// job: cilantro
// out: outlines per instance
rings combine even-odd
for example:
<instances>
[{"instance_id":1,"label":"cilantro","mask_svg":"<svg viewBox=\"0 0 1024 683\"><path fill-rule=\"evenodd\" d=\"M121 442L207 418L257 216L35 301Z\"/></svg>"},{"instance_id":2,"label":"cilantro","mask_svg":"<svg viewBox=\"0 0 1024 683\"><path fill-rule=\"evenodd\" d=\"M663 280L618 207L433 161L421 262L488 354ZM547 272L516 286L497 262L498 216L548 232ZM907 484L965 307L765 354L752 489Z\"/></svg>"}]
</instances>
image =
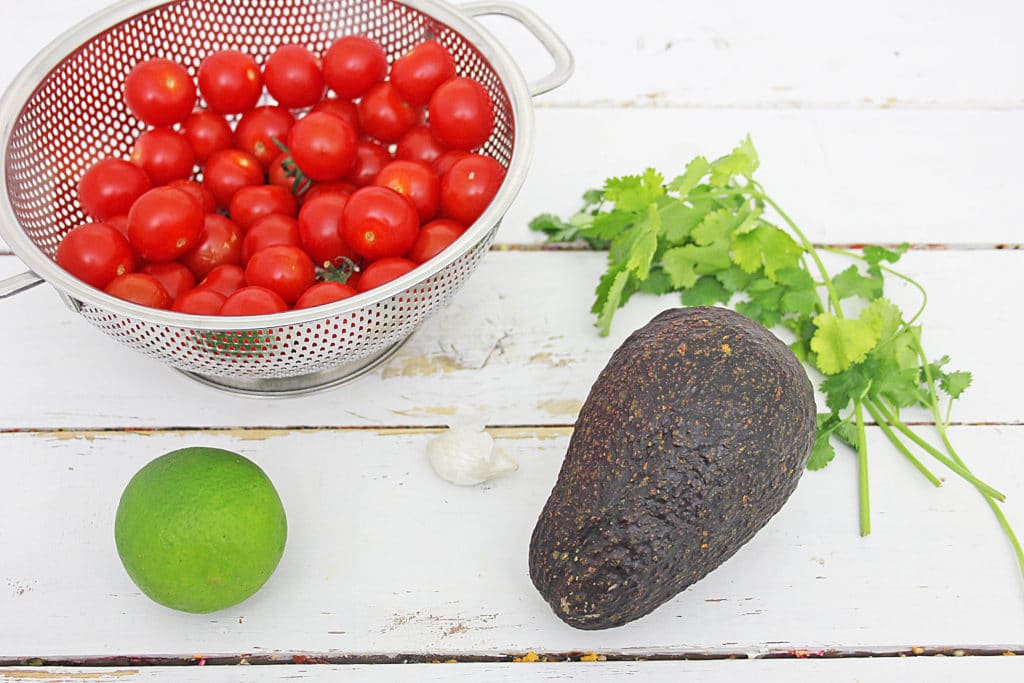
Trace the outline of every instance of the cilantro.
<instances>
[{"instance_id":1,"label":"cilantro","mask_svg":"<svg viewBox=\"0 0 1024 683\"><path fill-rule=\"evenodd\" d=\"M583 242L595 249L608 249L607 269L598 284L592 309L600 334L608 335L615 312L636 294L660 295L679 291L683 305L727 305L768 327L784 326L795 338L789 346L800 360L824 376L819 386L829 412L818 415L816 438L808 461L808 469L822 469L836 457L835 442L854 449L858 461L862 534L870 532L865 421L871 418L896 450L937 487L942 482L919 461L913 450L927 454L971 484L985 497L1010 541L1024 572L1024 551L998 505L1003 495L971 474L947 437L951 406L973 382L970 372L945 370L949 357L928 360L923 347L921 326L917 322L925 305L908 319L897 305L882 296L887 274L902 279L925 293L921 285L893 267L908 249L907 243L895 246L867 245L860 252L815 246L753 177L761 162L749 135L727 155L711 160L697 155L671 181L651 167L639 175L607 179L602 188L584 193L582 209L566 221L547 213L534 218L529 227L545 235L549 243ZM914 406L930 411L941 449L899 419L899 410ZM853 261L837 273L828 272L818 252L831 251ZM843 310L855 304L860 312L852 317Z\"/></svg>"}]
</instances>

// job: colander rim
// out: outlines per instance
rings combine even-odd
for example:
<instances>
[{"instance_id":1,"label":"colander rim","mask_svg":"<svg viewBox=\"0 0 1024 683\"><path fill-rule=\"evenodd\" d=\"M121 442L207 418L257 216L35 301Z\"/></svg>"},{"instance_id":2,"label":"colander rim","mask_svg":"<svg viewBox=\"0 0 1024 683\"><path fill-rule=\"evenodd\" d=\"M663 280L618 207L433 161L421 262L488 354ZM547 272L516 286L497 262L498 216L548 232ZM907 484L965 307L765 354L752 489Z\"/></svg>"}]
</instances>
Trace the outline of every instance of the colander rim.
<instances>
[{"instance_id":1,"label":"colander rim","mask_svg":"<svg viewBox=\"0 0 1024 683\"><path fill-rule=\"evenodd\" d=\"M0 234L17 257L34 273L64 296L140 322L182 329L231 332L300 325L350 314L396 297L434 276L462 257L496 228L522 187L531 160L533 143L533 118L532 97L525 79L511 54L483 25L457 7L441 0L390 0L427 15L462 35L487 61L498 77L509 98L515 132L510 160L505 177L495 197L477 220L442 253L401 277L370 290L340 301L309 308L262 315L237 316L195 315L147 307L114 297L81 281L62 269L30 240L16 219L9 195L6 163L0 165ZM0 98L0 142L6 158L15 120L45 77L75 50L114 26L141 14L183 0L122 0L87 17L58 36L40 50L16 75Z\"/></svg>"}]
</instances>

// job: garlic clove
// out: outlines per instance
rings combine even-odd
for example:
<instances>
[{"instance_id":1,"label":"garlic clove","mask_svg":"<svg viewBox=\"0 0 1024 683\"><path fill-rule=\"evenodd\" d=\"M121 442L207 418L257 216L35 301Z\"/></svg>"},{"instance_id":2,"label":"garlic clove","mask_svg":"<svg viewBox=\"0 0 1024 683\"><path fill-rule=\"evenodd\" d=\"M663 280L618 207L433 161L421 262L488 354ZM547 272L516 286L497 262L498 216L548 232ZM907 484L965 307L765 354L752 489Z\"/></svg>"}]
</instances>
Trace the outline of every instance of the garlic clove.
<instances>
[{"instance_id":1,"label":"garlic clove","mask_svg":"<svg viewBox=\"0 0 1024 683\"><path fill-rule=\"evenodd\" d=\"M435 472L442 478L456 485L471 486L508 474L518 469L518 464L504 449L495 446L493 437L476 424L464 426L454 423L447 431L431 439L427 445L427 456Z\"/></svg>"}]
</instances>

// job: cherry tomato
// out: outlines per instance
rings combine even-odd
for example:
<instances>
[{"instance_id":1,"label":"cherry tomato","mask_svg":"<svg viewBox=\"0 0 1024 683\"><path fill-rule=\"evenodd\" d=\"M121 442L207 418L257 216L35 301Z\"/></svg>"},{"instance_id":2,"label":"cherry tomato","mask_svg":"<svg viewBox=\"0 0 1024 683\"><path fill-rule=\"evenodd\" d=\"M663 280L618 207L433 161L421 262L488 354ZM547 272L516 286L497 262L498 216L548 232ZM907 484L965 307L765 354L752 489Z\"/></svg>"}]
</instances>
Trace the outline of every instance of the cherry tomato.
<instances>
[{"instance_id":1,"label":"cherry tomato","mask_svg":"<svg viewBox=\"0 0 1024 683\"><path fill-rule=\"evenodd\" d=\"M289 135L288 144L292 158L306 176L316 181L334 181L343 178L354 164L358 139L354 130L340 118L323 112L312 112L296 122Z\"/></svg>"},{"instance_id":2,"label":"cherry tomato","mask_svg":"<svg viewBox=\"0 0 1024 683\"><path fill-rule=\"evenodd\" d=\"M275 140L283 145L287 140L290 131L295 122L295 118L286 108L279 106L260 106L245 112L236 125L234 133L234 146L253 155L267 169L282 151Z\"/></svg>"},{"instance_id":3,"label":"cherry tomato","mask_svg":"<svg viewBox=\"0 0 1024 683\"><path fill-rule=\"evenodd\" d=\"M179 258L180 262L187 266L197 278L203 278L218 266L228 264L239 265L242 261L242 242L244 233L241 228L224 216L214 213L206 213L203 230L193 246Z\"/></svg>"},{"instance_id":4,"label":"cherry tomato","mask_svg":"<svg viewBox=\"0 0 1024 683\"><path fill-rule=\"evenodd\" d=\"M298 211L297 201L290 191L276 185L254 185L241 188L234 194L230 203L229 214L231 219L244 230L251 228L255 222L264 217L273 214L279 214L295 217Z\"/></svg>"},{"instance_id":5,"label":"cherry tomato","mask_svg":"<svg viewBox=\"0 0 1024 683\"><path fill-rule=\"evenodd\" d=\"M167 128L155 128L142 133L136 140L131 153L131 161L144 169L154 185L164 185L176 179L186 179L192 175L195 164L195 157L191 146L183 135Z\"/></svg>"},{"instance_id":6,"label":"cherry tomato","mask_svg":"<svg viewBox=\"0 0 1024 683\"><path fill-rule=\"evenodd\" d=\"M298 223L301 245L317 265L336 264L345 258L354 260L358 257L346 244L341 234L342 215L348 198L339 194L324 194L305 202L299 212Z\"/></svg>"},{"instance_id":7,"label":"cherry tomato","mask_svg":"<svg viewBox=\"0 0 1024 683\"><path fill-rule=\"evenodd\" d=\"M412 245L416 238L419 225L416 210L407 199L390 188L375 186L367 186L359 189L350 196L343 212L342 223L342 238L358 255L371 260L404 254Z\"/></svg>"},{"instance_id":8,"label":"cherry tomato","mask_svg":"<svg viewBox=\"0 0 1024 683\"><path fill-rule=\"evenodd\" d=\"M408 259L399 257L386 257L371 262L360 274L357 286L359 292L364 292L396 279L416 268L418 264Z\"/></svg>"},{"instance_id":9,"label":"cherry tomato","mask_svg":"<svg viewBox=\"0 0 1024 683\"><path fill-rule=\"evenodd\" d=\"M116 228L104 223L86 223L73 229L64 236L57 248L55 256L56 263L70 274L96 288L103 288L116 277L133 271L135 267L134 255L128 240Z\"/></svg>"},{"instance_id":10,"label":"cherry tomato","mask_svg":"<svg viewBox=\"0 0 1024 683\"><path fill-rule=\"evenodd\" d=\"M302 198L303 203L308 202L317 197L325 195L339 195L346 198L352 194L357 188L351 183L344 181L337 181L328 183L317 183L312 185Z\"/></svg>"},{"instance_id":11,"label":"cherry tomato","mask_svg":"<svg viewBox=\"0 0 1024 683\"><path fill-rule=\"evenodd\" d=\"M442 180L450 168L458 161L471 155L472 153L462 150L450 150L445 152L431 164L433 169Z\"/></svg>"},{"instance_id":12,"label":"cherry tomato","mask_svg":"<svg viewBox=\"0 0 1024 683\"><path fill-rule=\"evenodd\" d=\"M316 282L315 266L307 253L300 247L289 245L274 245L253 253L246 266L246 280L251 285L266 287L277 293L286 303L292 304L308 289Z\"/></svg>"},{"instance_id":13,"label":"cherry tomato","mask_svg":"<svg viewBox=\"0 0 1024 683\"><path fill-rule=\"evenodd\" d=\"M383 167L392 161L392 155L386 147L370 140L362 139L357 144L355 160L352 168L345 178L355 186L360 187L371 184Z\"/></svg>"},{"instance_id":14,"label":"cherry tomato","mask_svg":"<svg viewBox=\"0 0 1024 683\"><path fill-rule=\"evenodd\" d=\"M332 114L341 118L353 128L357 135L361 134L358 111L357 106L352 100L333 97L324 99L313 106L312 111Z\"/></svg>"},{"instance_id":15,"label":"cherry tomato","mask_svg":"<svg viewBox=\"0 0 1024 683\"><path fill-rule=\"evenodd\" d=\"M213 268L200 282L196 289L210 289L219 293L226 297L246 285L245 272L241 265L225 264Z\"/></svg>"},{"instance_id":16,"label":"cherry tomato","mask_svg":"<svg viewBox=\"0 0 1024 683\"><path fill-rule=\"evenodd\" d=\"M103 222L115 228L124 236L127 241L128 237L128 221L127 214L122 214L110 217Z\"/></svg>"},{"instance_id":17,"label":"cherry tomato","mask_svg":"<svg viewBox=\"0 0 1024 683\"><path fill-rule=\"evenodd\" d=\"M341 98L355 99L361 96L374 84L385 79L388 67L386 54L378 42L365 37L352 35L340 38L333 43L323 55L322 66L324 79L329 87Z\"/></svg>"},{"instance_id":18,"label":"cherry tomato","mask_svg":"<svg viewBox=\"0 0 1024 683\"><path fill-rule=\"evenodd\" d=\"M420 43L395 61L391 66L390 81L406 101L414 105L426 105L436 88L455 75L455 62L451 53L438 42L431 40Z\"/></svg>"},{"instance_id":19,"label":"cherry tomato","mask_svg":"<svg viewBox=\"0 0 1024 683\"><path fill-rule=\"evenodd\" d=\"M431 165L441 157L447 150L431 133L428 125L420 124L411 129L398 141L395 152L395 158L404 160L415 161L426 164Z\"/></svg>"},{"instance_id":20,"label":"cherry tomato","mask_svg":"<svg viewBox=\"0 0 1024 683\"><path fill-rule=\"evenodd\" d=\"M151 59L136 63L129 72L125 80L124 89L124 98L131 112L140 120L152 126L170 126L185 120L193 110L196 102L196 88L193 79L182 65L167 59Z\"/></svg>"},{"instance_id":21,"label":"cherry tomato","mask_svg":"<svg viewBox=\"0 0 1024 683\"><path fill-rule=\"evenodd\" d=\"M455 221L448 219L438 219L421 226L417 239L407 253L407 258L419 264L426 262L443 251L460 237L464 233L466 228Z\"/></svg>"},{"instance_id":22,"label":"cherry tomato","mask_svg":"<svg viewBox=\"0 0 1024 683\"><path fill-rule=\"evenodd\" d=\"M505 170L497 161L488 156L473 154L456 162L442 178L440 198L442 210L445 215L467 226L471 225L483 212L491 202L500 187L505 175Z\"/></svg>"},{"instance_id":23,"label":"cherry tomato","mask_svg":"<svg viewBox=\"0 0 1024 683\"><path fill-rule=\"evenodd\" d=\"M209 287L197 287L181 293L174 300L170 310L177 312L198 315L217 315L226 299L225 295Z\"/></svg>"},{"instance_id":24,"label":"cherry tomato","mask_svg":"<svg viewBox=\"0 0 1024 683\"><path fill-rule=\"evenodd\" d=\"M286 189L298 198L303 197L314 183L308 178L303 176L289 154L282 151L271 164L268 170L268 182Z\"/></svg>"},{"instance_id":25,"label":"cherry tomato","mask_svg":"<svg viewBox=\"0 0 1024 683\"><path fill-rule=\"evenodd\" d=\"M314 105L322 98L325 90L325 82L322 74L320 59L304 46L291 44L280 46L269 56L264 65L263 78L268 92L282 106L288 108L302 108Z\"/></svg>"},{"instance_id":26,"label":"cherry tomato","mask_svg":"<svg viewBox=\"0 0 1024 683\"><path fill-rule=\"evenodd\" d=\"M390 188L406 197L415 208L420 223L426 222L435 216L439 208L440 196L440 179L431 168L418 162L401 160L396 160L383 167L374 179L374 185Z\"/></svg>"},{"instance_id":27,"label":"cherry tomato","mask_svg":"<svg viewBox=\"0 0 1024 683\"><path fill-rule=\"evenodd\" d=\"M271 214L258 220L245 235L242 245L242 264L247 263L253 254L267 247L275 245L292 245L297 246L301 244L300 230L296 219L288 216Z\"/></svg>"},{"instance_id":28,"label":"cherry tomato","mask_svg":"<svg viewBox=\"0 0 1024 683\"><path fill-rule=\"evenodd\" d=\"M231 147L233 143L233 133L229 123L221 114L205 109L201 109L193 112L182 124L182 132L192 149L198 163L204 163L213 152Z\"/></svg>"},{"instance_id":29,"label":"cherry tomato","mask_svg":"<svg viewBox=\"0 0 1024 683\"><path fill-rule=\"evenodd\" d=\"M493 132L495 123L495 115L493 103L489 94L479 82L466 77L455 77L442 84L434 91L429 104L429 123L431 131L440 142L450 148L468 150L476 148L486 142Z\"/></svg>"},{"instance_id":30,"label":"cherry tomato","mask_svg":"<svg viewBox=\"0 0 1024 683\"><path fill-rule=\"evenodd\" d=\"M159 309L169 309L172 303L172 298L162 284L154 276L143 273L128 273L111 280L103 290L109 295L141 305Z\"/></svg>"},{"instance_id":31,"label":"cherry tomato","mask_svg":"<svg viewBox=\"0 0 1024 683\"><path fill-rule=\"evenodd\" d=\"M238 50L227 49L211 53L201 61L198 71L199 91L211 110L224 114L235 114L244 112L254 107L262 93L263 85L259 67L251 56Z\"/></svg>"},{"instance_id":32,"label":"cherry tomato","mask_svg":"<svg viewBox=\"0 0 1024 683\"><path fill-rule=\"evenodd\" d=\"M204 213L213 213L216 209L216 203L212 194L197 181L185 179L178 179L166 184L168 186L183 190L189 194L200 203Z\"/></svg>"},{"instance_id":33,"label":"cherry tomato","mask_svg":"<svg viewBox=\"0 0 1024 683\"><path fill-rule=\"evenodd\" d=\"M196 277L187 266L177 261L150 263L145 265L138 271L152 276L162 284L172 300L176 299L180 294L195 287L196 283Z\"/></svg>"},{"instance_id":34,"label":"cherry tomato","mask_svg":"<svg viewBox=\"0 0 1024 683\"><path fill-rule=\"evenodd\" d=\"M126 214L134 201L152 186L152 182L144 170L136 165L118 158L106 158L95 163L86 170L77 186L77 197L84 212L93 218L103 221L114 216Z\"/></svg>"},{"instance_id":35,"label":"cherry tomato","mask_svg":"<svg viewBox=\"0 0 1024 683\"><path fill-rule=\"evenodd\" d=\"M315 284L304 292L295 302L294 308L299 309L322 305L355 296L358 292L354 287L343 283L329 281Z\"/></svg>"},{"instance_id":36,"label":"cherry tomato","mask_svg":"<svg viewBox=\"0 0 1024 683\"><path fill-rule=\"evenodd\" d=\"M263 184L264 180L262 165L253 155L236 149L229 149L216 151L211 155L203 169L203 186L212 193L218 207L225 209L229 207L231 199L236 191L242 187Z\"/></svg>"},{"instance_id":37,"label":"cherry tomato","mask_svg":"<svg viewBox=\"0 0 1024 683\"><path fill-rule=\"evenodd\" d=\"M258 286L246 286L238 289L227 297L219 312L220 315L257 315L277 313L288 310L288 306L277 293L264 287Z\"/></svg>"},{"instance_id":38,"label":"cherry tomato","mask_svg":"<svg viewBox=\"0 0 1024 683\"><path fill-rule=\"evenodd\" d=\"M148 261L171 261L188 251L200 236L204 223L204 213L199 203L185 191L170 187L156 187L143 194L133 205L128 214L129 228L129 241L141 257Z\"/></svg>"},{"instance_id":39,"label":"cherry tomato","mask_svg":"<svg viewBox=\"0 0 1024 683\"><path fill-rule=\"evenodd\" d=\"M420 122L422 113L404 100L389 82L381 82L372 86L359 101L358 108L361 128L364 134L386 143L396 143L403 135Z\"/></svg>"}]
</instances>

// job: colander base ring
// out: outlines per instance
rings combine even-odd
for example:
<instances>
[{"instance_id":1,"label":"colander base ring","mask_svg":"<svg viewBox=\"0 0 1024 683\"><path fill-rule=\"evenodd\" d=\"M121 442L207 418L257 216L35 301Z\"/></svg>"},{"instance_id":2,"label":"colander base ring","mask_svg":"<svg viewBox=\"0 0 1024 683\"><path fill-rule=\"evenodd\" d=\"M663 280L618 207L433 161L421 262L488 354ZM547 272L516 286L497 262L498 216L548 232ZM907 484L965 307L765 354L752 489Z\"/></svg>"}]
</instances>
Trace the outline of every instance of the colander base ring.
<instances>
[{"instance_id":1,"label":"colander base ring","mask_svg":"<svg viewBox=\"0 0 1024 683\"><path fill-rule=\"evenodd\" d=\"M212 376L185 370L177 369L180 373L193 380L216 389L250 397L279 397L300 396L317 392L350 382L368 373L391 358L404 344L408 339L409 335L380 351L360 360L317 372L289 377L272 378Z\"/></svg>"}]
</instances>

